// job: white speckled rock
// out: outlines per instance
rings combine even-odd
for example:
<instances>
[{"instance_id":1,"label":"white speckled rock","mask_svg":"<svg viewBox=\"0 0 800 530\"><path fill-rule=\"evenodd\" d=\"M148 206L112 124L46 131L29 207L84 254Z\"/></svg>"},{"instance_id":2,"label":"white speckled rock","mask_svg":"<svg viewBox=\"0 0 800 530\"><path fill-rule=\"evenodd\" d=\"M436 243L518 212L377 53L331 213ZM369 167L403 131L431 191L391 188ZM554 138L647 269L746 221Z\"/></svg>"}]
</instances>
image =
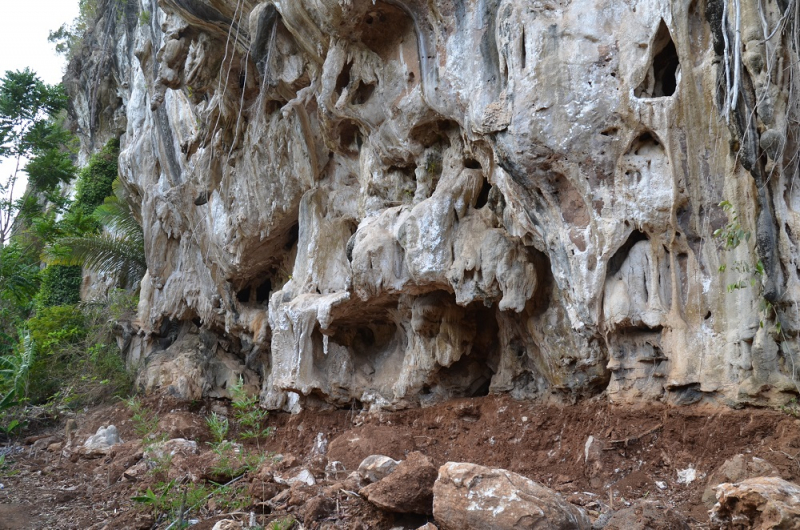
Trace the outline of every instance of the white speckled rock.
<instances>
[{"instance_id":1,"label":"white speckled rock","mask_svg":"<svg viewBox=\"0 0 800 530\"><path fill-rule=\"evenodd\" d=\"M434 485L433 508L434 518L443 530L474 530L488 528L500 530L547 528L566 530L589 530L592 523L581 509L568 503L556 492L520 475L501 469L493 469L475 464L448 462L439 469L439 474Z\"/></svg>"}]
</instances>

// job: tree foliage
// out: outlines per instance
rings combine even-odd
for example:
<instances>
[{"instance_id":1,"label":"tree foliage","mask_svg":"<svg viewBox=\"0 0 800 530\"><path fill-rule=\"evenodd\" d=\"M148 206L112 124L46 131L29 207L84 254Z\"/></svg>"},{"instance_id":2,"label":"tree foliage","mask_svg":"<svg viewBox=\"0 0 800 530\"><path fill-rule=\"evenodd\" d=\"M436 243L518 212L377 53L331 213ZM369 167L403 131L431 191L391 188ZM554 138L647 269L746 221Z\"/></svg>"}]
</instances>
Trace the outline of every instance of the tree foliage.
<instances>
[{"instance_id":1,"label":"tree foliage","mask_svg":"<svg viewBox=\"0 0 800 530\"><path fill-rule=\"evenodd\" d=\"M14 172L7 177L0 178L0 245L4 245L9 237L17 212L26 208L30 209L33 205L27 198L19 200L16 186L22 172L28 173L30 180L29 189L51 194L59 184L70 182L77 171L72 162L72 135L62 127L60 115L67 105L67 97L61 85L47 85L28 68L21 71L7 71L0 81L0 158L10 158L14 163Z\"/></svg>"}]
</instances>

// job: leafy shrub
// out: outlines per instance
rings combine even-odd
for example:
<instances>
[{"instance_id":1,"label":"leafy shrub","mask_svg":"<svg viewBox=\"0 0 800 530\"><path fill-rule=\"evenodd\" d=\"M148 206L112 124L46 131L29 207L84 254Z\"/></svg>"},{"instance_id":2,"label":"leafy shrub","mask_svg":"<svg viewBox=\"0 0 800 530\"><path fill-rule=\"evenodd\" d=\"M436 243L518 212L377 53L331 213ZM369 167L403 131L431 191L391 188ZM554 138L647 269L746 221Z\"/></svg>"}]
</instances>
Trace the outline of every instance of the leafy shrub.
<instances>
[{"instance_id":1,"label":"leafy shrub","mask_svg":"<svg viewBox=\"0 0 800 530\"><path fill-rule=\"evenodd\" d=\"M29 397L33 403L43 403L59 391L69 372L68 364L76 347L86 336L84 314L74 306L54 306L42 308L35 317L28 320L26 324L35 349L35 356L30 373Z\"/></svg>"},{"instance_id":2,"label":"leafy shrub","mask_svg":"<svg viewBox=\"0 0 800 530\"><path fill-rule=\"evenodd\" d=\"M71 406L91 403L113 395L126 395L131 388L132 380L117 346L113 334L113 322L108 316L126 311L134 304L135 296L114 292L114 296L104 303L45 307L39 309L36 315L25 322L27 332L22 336L30 339L30 344L21 341L14 355L19 357L24 351L32 350L26 396L32 403L44 403L49 401L57 405ZM0 398L8 395L9 380L11 374L0 372Z\"/></svg>"},{"instance_id":3,"label":"leafy shrub","mask_svg":"<svg viewBox=\"0 0 800 530\"><path fill-rule=\"evenodd\" d=\"M80 171L76 186L76 195L71 210L80 212L86 216L90 216L97 207L103 204L105 198L113 195L113 183L118 174L119 140L115 138L110 140L100 151L92 156L86 166Z\"/></svg>"},{"instance_id":4,"label":"leafy shrub","mask_svg":"<svg viewBox=\"0 0 800 530\"><path fill-rule=\"evenodd\" d=\"M79 266L74 266L53 265L45 268L41 273L41 284L39 292L36 297L36 303L37 307L42 308L57 306L74 305L80 301L80 289L82 281L82 268Z\"/></svg>"}]
</instances>

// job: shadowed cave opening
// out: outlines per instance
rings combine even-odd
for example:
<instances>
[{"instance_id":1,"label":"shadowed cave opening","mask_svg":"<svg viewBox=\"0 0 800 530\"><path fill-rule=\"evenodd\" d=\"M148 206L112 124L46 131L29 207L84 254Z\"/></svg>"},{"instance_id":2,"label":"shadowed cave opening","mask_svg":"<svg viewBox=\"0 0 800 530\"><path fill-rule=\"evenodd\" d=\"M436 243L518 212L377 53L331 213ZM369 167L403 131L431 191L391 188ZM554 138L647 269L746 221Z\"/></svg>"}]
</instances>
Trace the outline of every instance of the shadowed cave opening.
<instances>
[{"instance_id":1,"label":"shadowed cave opening","mask_svg":"<svg viewBox=\"0 0 800 530\"><path fill-rule=\"evenodd\" d=\"M488 202L490 191L491 193L492 186L484 176L482 183L482 187L475 204L475 209L480 209L484 207Z\"/></svg>"},{"instance_id":2,"label":"shadowed cave opening","mask_svg":"<svg viewBox=\"0 0 800 530\"><path fill-rule=\"evenodd\" d=\"M644 79L634 92L635 96L639 98L652 98L673 96L677 87L677 75L680 62L676 47L672 39L668 28L662 19L651 47L652 59Z\"/></svg>"},{"instance_id":3,"label":"shadowed cave opening","mask_svg":"<svg viewBox=\"0 0 800 530\"><path fill-rule=\"evenodd\" d=\"M352 61L346 63L337 78L335 87L335 91L337 95L341 95L343 91L350 83L351 79L350 74L352 67Z\"/></svg>"},{"instance_id":4,"label":"shadowed cave opening","mask_svg":"<svg viewBox=\"0 0 800 530\"><path fill-rule=\"evenodd\" d=\"M237 300L242 303L268 303L270 294L272 291L272 284L271 279L267 278L258 284L251 284L240 290L236 294Z\"/></svg>"},{"instance_id":5,"label":"shadowed cave opening","mask_svg":"<svg viewBox=\"0 0 800 530\"><path fill-rule=\"evenodd\" d=\"M606 277L609 278L615 275L621 268L628 256L631 250L638 242L648 240L647 235L638 230L634 230L629 236L625 243L621 246L610 260L609 259Z\"/></svg>"},{"instance_id":6,"label":"shadowed cave opening","mask_svg":"<svg viewBox=\"0 0 800 530\"><path fill-rule=\"evenodd\" d=\"M466 308L467 312L463 320L465 326L474 326L475 335L469 352L448 367L442 367L429 377L422 389L420 401L427 404L445 399L488 396L492 379L497 370L500 354L499 339L499 328L494 309L486 307L482 302L474 302Z\"/></svg>"}]
</instances>

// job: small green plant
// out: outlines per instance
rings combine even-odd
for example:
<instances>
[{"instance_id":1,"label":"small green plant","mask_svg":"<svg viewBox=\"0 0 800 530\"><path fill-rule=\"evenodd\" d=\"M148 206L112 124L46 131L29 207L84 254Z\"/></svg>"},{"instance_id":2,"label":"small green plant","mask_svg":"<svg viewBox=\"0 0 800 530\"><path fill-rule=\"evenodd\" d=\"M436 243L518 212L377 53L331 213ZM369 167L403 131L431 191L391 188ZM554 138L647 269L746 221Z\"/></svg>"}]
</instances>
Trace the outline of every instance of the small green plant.
<instances>
[{"instance_id":1,"label":"small green plant","mask_svg":"<svg viewBox=\"0 0 800 530\"><path fill-rule=\"evenodd\" d=\"M169 436L165 433L157 433L159 419L158 415L149 408L144 406L136 396L127 399L126 404L133 414L131 419L133 423L135 433L141 437L144 450L150 463L150 467L148 473L155 476L166 475L171 467L173 455L166 451L157 452L153 449L155 445L165 442Z\"/></svg>"},{"instance_id":2,"label":"small green plant","mask_svg":"<svg viewBox=\"0 0 800 530\"><path fill-rule=\"evenodd\" d=\"M214 492L214 503L217 508L226 511L242 511L253 504L253 498L247 494L247 486L225 485L218 484Z\"/></svg>"},{"instance_id":3,"label":"small green plant","mask_svg":"<svg viewBox=\"0 0 800 530\"><path fill-rule=\"evenodd\" d=\"M755 258L755 262L739 260L734 261L730 268L725 262L718 269L721 274L731 270L738 273L739 279L726 285L726 292L731 293L741 289L757 288L760 299L759 304L759 310L764 317L759 322L760 327L765 327L764 318L775 321L774 331L781 334L781 324L776 310L772 304L762 296L762 283L765 273L765 269L762 261ZM730 252L751 239L751 232L742 227L739 216L729 201L723 201L718 204L728 215L729 221L724 227L718 229L713 232L714 237L720 241L723 249Z\"/></svg>"},{"instance_id":4,"label":"small green plant","mask_svg":"<svg viewBox=\"0 0 800 530\"><path fill-rule=\"evenodd\" d=\"M9 421L8 425L0 426L0 433L4 434L5 436L9 437L14 434L17 430L21 430L23 425L18 419L14 418Z\"/></svg>"},{"instance_id":5,"label":"small green plant","mask_svg":"<svg viewBox=\"0 0 800 530\"><path fill-rule=\"evenodd\" d=\"M11 355L0 356L0 391L3 395L0 399L0 411L23 402L27 399L30 374L34 362L36 351L35 345L29 333L24 332L22 342L22 347L18 349ZM4 428L5 433L10 433L16 425L10 425Z\"/></svg>"},{"instance_id":6,"label":"small green plant","mask_svg":"<svg viewBox=\"0 0 800 530\"><path fill-rule=\"evenodd\" d=\"M150 439L154 434L157 428L159 421L158 415L153 411L143 405L138 397L134 396L126 400L126 405L133 414L131 419L134 425L134 432L143 439Z\"/></svg>"},{"instance_id":7,"label":"small green plant","mask_svg":"<svg viewBox=\"0 0 800 530\"><path fill-rule=\"evenodd\" d=\"M156 516L165 515L176 521L181 521L188 512L201 504L209 495L209 488L201 484L191 484L181 487L175 479L168 482L161 482L132 497L133 501L149 509Z\"/></svg>"},{"instance_id":8,"label":"small green plant","mask_svg":"<svg viewBox=\"0 0 800 530\"><path fill-rule=\"evenodd\" d=\"M296 521L293 517L290 516L282 519L275 520L269 523L268 530L290 530L294 526Z\"/></svg>"},{"instance_id":9,"label":"small green plant","mask_svg":"<svg viewBox=\"0 0 800 530\"><path fill-rule=\"evenodd\" d=\"M231 428L231 423L228 418L213 412L206 420L214 441L209 443L217 457L215 464L211 467L211 472L218 477L233 477L258 468L263 462L266 457L259 452L254 453L248 452L245 447L226 439ZM263 423L268 415L267 411L260 408L257 396L249 396L240 377L236 384L231 387L233 417L241 440L253 439L258 440L271 434L271 428L263 428Z\"/></svg>"},{"instance_id":10,"label":"small green plant","mask_svg":"<svg viewBox=\"0 0 800 530\"><path fill-rule=\"evenodd\" d=\"M221 444L225 441L229 428L229 423L227 417L220 415L214 412L205 420L214 440L212 446Z\"/></svg>"},{"instance_id":11,"label":"small green plant","mask_svg":"<svg viewBox=\"0 0 800 530\"><path fill-rule=\"evenodd\" d=\"M798 404L798 400L796 397L791 399L788 403L780 407L783 412L789 415L796 417L800 417L800 404Z\"/></svg>"},{"instance_id":12,"label":"small green plant","mask_svg":"<svg viewBox=\"0 0 800 530\"><path fill-rule=\"evenodd\" d=\"M151 12L146 10L142 10L139 14L139 25L143 26L147 26L150 24L151 18Z\"/></svg>"},{"instance_id":13,"label":"small green plant","mask_svg":"<svg viewBox=\"0 0 800 530\"><path fill-rule=\"evenodd\" d=\"M264 428L263 424L266 420L268 416L268 412L260 407L259 398L255 395L249 395L244 386L242 377L240 376L237 382L230 390L232 398L232 404L234 411L234 417L239 428L239 435L243 440L252 439L257 439L268 437L272 434L272 429L268 427Z\"/></svg>"},{"instance_id":14,"label":"small green plant","mask_svg":"<svg viewBox=\"0 0 800 530\"><path fill-rule=\"evenodd\" d=\"M751 235L751 231L745 231L740 223L738 215L730 202L725 200L718 204L727 214L729 218L729 222L725 227L717 229L713 232L713 236L718 239L723 241L725 250L732 250L736 248L743 242L749 241Z\"/></svg>"}]
</instances>

